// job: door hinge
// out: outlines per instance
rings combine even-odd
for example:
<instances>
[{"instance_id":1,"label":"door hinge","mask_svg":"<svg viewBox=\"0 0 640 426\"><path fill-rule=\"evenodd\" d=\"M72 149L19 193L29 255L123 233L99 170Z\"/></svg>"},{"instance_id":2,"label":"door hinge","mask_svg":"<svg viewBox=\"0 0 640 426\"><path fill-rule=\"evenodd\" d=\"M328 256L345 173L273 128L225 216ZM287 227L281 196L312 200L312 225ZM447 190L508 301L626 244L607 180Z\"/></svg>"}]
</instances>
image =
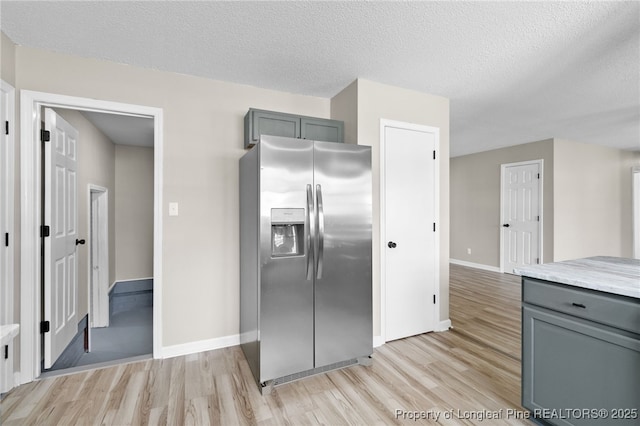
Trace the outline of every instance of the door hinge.
<instances>
[{"instance_id":1,"label":"door hinge","mask_svg":"<svg viewBox=\"0 0 640 426\"><path fill-rule=\"evenodd\" d=\"M433 303L436 304L436 296L434 293L433 298Z\"/></svg>"},{"instance_id":2,"label":"door hinge","mask_svg":"<svg viewBox=\"0 0 640 426\"><path fill-rule=\"evenodd\" d=\"M45 225L44 225L42 226L41 227L41 237L49 237L50 235L50 227Z\"/></svg>"},{"instance_id":3,"label":"door hinge","mask_svg":"<svg viewBox=\"0 0 640 426\"><path fill-rule=\"evenodd\" d=\"M540 219L540 216L537 216L537 220L539 223Z\"/></svg>"},{"instance_id":4,"label":"door hinge","mask_svg":"<svg viewBox=\"0 0 640 426\"><path fill-rule=\"evenodd\" d=\"M433 232L436 232L436 223L433 223Z\"/></svg>"},{"instance_id":5,"label":"door hinge","mask_svg":"<svg viewBox=\"0 0 640 426\"><path fill-rule=\"evenodd\" d=\"M42 334L46 333L50 331L50 321L41 321L40 326L40 333Z\"/></svg>"},{"instance_id":6,"label":"door hinge","mask_svg":"<svg viewBox=\"0 0 640 426\"><path fill-rule=\"evenodd\" d=\"M540 173L537 173L537 179L540 179Z\"/></svg>"},{"instance_id":7,"label":"door hinge","mask_svg":"<svg viewBox=\"0 0 640 426\"><path fill-rule=\"evenodd\" d=\"M42 129L41 132L41 141L44 142L49 142L50 140L50 131Z\"/></svg>"},{"instance_id":8,"label":"door hinge","mask_svg":"<svg viewBox=\"0 0 640 426\"><path fill-rule=\"evenodd\" d=\"M536 258L536 264L540 264L540 259L538 258Z\"/></svg>"},{"instance_id":9,"label":"door hinge","mask_svg":"<svg viewBox=\"0 0 640 426\"><path fill-rule=\"evenodd\" d=\"M433 158L435 161L436 157L436 152L434 149L433 154Z\"/></svg>"},{"instance_id":10,"label":"door hinge","mask_svg":"<svg viewBox=\"0 0 640 426\"><path fill-rule=\"evenodd\" d=\"M5 233L5 247L9 247L9 233Z\"/></svg>"},{"instance_id":11,"label":"door hinge","mask_svg":"<svg viewBox=\"0 0 640 426\"><path fill-rule=\"evenodd\" d=\"M10 346L6 345L4 347L4 359L8 359L9 357L9 347Z\"/></svg>"},{"instance_id":12,"label":"door hinge","mask_svg":"<svg viewBox=\"0 0 640 426\"><path fill-rule=\"evenodd\" d=\"M9 121L5 121L5 134L8 135L9 135Z\"/></svg>"}]
</instances>

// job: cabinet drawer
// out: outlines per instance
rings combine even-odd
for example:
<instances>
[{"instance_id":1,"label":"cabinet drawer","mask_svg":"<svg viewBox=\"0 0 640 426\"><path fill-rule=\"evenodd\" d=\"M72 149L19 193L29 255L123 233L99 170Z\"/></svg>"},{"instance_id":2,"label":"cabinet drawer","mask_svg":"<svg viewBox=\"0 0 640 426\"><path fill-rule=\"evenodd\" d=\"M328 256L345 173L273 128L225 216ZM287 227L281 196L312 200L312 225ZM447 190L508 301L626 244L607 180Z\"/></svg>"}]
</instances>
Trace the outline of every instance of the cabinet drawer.
<instances>
[{"instance_id":1,"label":"cabinet drawer","mask_svg":"<svg viewBox=\"0 0 640 426\"><path fill-rule=\"evenodd\" d=\"M637 425L637 418L620 419L606 418L592 418L575 416L550 417L549 410L567 414L567 409L590 408L606 409L610 413L618 409L640 410L640 384L636 373L640 368L640 339L617 333L608 327L598 327L592 322L526 305L522 311L522 405L546 422L557 425L610 425L614 426Z\"/></svg>"},{"instance_id":2,"label":"cabinet drawer","mask_svg":"<svg viewBox=\"0 0 640 426\"><path fill-rule=\"evenodd\" d=\"M573 287L565 285L523 277L523 302L539 306L621 329L640 334L640 300L612 294Z\"/></svg>"}]
</instances>

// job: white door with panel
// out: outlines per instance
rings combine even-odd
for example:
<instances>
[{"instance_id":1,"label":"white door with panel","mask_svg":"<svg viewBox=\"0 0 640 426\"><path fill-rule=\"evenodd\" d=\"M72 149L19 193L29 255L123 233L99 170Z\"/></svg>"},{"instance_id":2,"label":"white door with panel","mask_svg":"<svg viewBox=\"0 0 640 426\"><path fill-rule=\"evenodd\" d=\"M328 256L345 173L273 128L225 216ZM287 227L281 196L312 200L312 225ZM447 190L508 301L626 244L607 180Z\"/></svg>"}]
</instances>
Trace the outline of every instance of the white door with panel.
<instances>
[{"instance_id":1,"label":"white door with panel","mask_svg":"<svg viewBox=\"0 0 640 426\"><path fill-rule=\"evenodd\" d=\"M89 328L109 327L109 306L108 291L109 287L108 234L108 190L91 184L89 190L90 212L89 241L90 257L90 303Z\"/></svg>"},{"instance_id":2,"label":"white door with panel","mask_svg":"<svg viewBox=\"0 0 640 426\"><path fill-rule=\"evenodd\" d=\"M507 164L502 166L502 264L504 272L513 273L514 268L535 264L541 262L540 247L540 223L541 218L540 199L541 165L538 161L524 164Z\"/></svg>"},{"instance_id":3,"label":"white door with panel","mask_svg":"<svg viewBox=\"0 0 640 426\"><path fill-rule=\"evenodd\" d=\"M435 330L437 316L435 299L438 285L438 263L436 191L437 182L435 153L437 149L438 133L433 131L423 131L383 124L383 144L384 177L382 182L384 217L383 231L385 306L385 340L388 341Z\"/></svg>"},{"instance_id":4,"label":"white door with panel","mask_svg":"<svg viewBox=\"0 0 640 426\"><path fill-rule=\"evenodd\" d=\"M44 321L49 321L49 331L44 334L44 368L50 368L61 354L77 332L78 320L77 308L78 282L78 265L76 247L78 237L77 224L77 152L78 132L74 128L51 109L45 108L45 129L50 132L50 141L44 143L44 225L49 227L49 236L44 238Z\"/></svg>"}]
</instances>

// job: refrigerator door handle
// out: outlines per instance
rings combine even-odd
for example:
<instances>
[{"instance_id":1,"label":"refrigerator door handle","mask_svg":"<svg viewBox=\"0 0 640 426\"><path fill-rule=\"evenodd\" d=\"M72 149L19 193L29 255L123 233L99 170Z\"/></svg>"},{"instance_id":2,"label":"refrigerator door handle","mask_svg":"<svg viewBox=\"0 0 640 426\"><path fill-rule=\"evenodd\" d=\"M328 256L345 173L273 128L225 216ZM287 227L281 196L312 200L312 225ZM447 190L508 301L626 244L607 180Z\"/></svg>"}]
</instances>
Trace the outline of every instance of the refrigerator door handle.
<instances>
[{"instance_id":1,"label":"refrigerator door handle","mask_svg":"<svg viewBox=\"0 0 640 426\"><path fill-rule=\"evenodd\" d=\"M318 239L317 254L316 277L317 279L321 279L323 270L324 238L324 221L323 202L321 185L316 185L317 209L317 233Z\"/></svg>"},{"instance_id":2,"label":"refrigerator door handle","mask_svg":"<svg viewBox=\"0 0 640 426\"><path fill-rule=\"evenodd\" d=\"M314 204L312 187L311 183L306 185L307 195L307 214L305 227L306 231L305 239L306 241L306 280L313 280L313 261L314 257L313 250L313 240L315 220L314 217Z\"/></svg>"}]
</instances>

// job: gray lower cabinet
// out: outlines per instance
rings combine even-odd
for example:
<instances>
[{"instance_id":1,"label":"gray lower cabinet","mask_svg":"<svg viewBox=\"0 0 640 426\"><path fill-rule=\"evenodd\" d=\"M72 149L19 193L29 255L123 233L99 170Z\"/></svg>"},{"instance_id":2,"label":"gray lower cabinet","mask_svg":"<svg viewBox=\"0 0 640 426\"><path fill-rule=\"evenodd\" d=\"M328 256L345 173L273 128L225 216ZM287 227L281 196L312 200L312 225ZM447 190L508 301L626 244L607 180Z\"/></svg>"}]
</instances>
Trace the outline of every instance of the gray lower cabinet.
<instances>
[{"instance_id":1,"label":"gray lower cabinet","mask_svg":"<svg viewBox=\"0 0 640 426\"><path fill-rule=\"evenodd\" d=\"M639 425L640 419L640 300L523 277L522 335L522 405L531 411L533 416L545 423L557 425ZM616 326L607 325L593 320L592 314L597 320L603 310L610 313L608 322ZM632 324L628 321L630 309L635 313Z\"/></svg>"},{"instance_id":2,"label":"gray lower cabinet","mask_svg":"<svg viewBox=\"0 0 640 426\"><path fill-rule=\"evenodd\" d=\"M337 120L326 119L255 109L251 108L244 117L244 127L245 137L244 146L246 150L259 141L261 135L269 135L332 142L344 143L344 122Z\"/></svg>"}]
</instances>

